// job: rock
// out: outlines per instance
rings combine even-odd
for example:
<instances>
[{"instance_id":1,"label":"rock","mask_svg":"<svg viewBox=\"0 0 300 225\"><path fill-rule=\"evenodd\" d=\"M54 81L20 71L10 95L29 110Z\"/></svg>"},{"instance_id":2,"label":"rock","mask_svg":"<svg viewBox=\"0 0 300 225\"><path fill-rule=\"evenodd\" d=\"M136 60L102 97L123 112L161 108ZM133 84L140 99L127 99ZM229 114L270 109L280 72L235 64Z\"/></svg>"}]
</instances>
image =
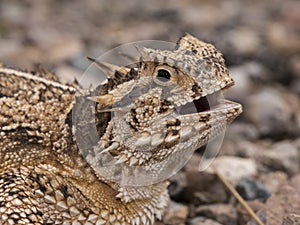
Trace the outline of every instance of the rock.
<instances>
[{"instance_id":1,"label":"rock","mask_svg":"<svg viewBox=\"0 0 300 225\"><path fill-rule=\"evenodd\" d=\"M238 204L237 208L238 218L239 224L247 224L248 221L251 220L252 217L251 216L249 213L242 205ZM248 206L255 212L257 212L261 211L265 209L265 205L261 202L257 200L253 201L247 201Z\"/></svg>"},{"instance_id":2,"label":"rock","mask_svg":"<svg viewBox=\"0 0 300 225\"><path fill-rule=\"evenodd\" d=\"M180 171L169 179L170 183L168 187L169 194L172 199L175 200L180 200L184 191L187 186L187 180L186 175L184 172Z\"/></svg>"},{"instance_id":3,"label":"rock","mask_svg":"<svg viewBox=\"0 0 300 225\"><path fill-rule=\"evenodd\" d=\"M266 214L266 210L262 209L264 210L259 210L256 214L257 216L261 221L264 225L272 225L267 223ZM251 217L251 220L246 224L249 225L258 225L256 221Z\"/></svg>"},{"instance_id":4,"label":"rock","mask_svg":"<svg viewBox=\"0 0 300 225\"><path fill-rule=\"evenodd\" d=\"M231 137L226 137L222 146L222 150L220 155L224 154L227 155L239 157L244 158L249 158L254 159L257 165L258 169L258 170L263 169L260 160L261 155L269 148L272 144L273 143L269 140L259 140L255 139L251 141L248 140L248 138L237 138L237 136L233 134Z\"/></svg>"},{"instance_id":5,"label":"rock","mask_svg":"<svg viewBox=\"0 0 300 225\"><path fill-rule=\"evenodd\" d=\"M257 53L259 49L260 43L260 38L255 30L242 26L235 29L233 30L227 34L231 38L228 38L228 39L230 43L229 44L234 48L237 53L237 54L246 55L251 55Z\"/></svg>"},{"instance_id":6,"label":"rock","mask_svg":"<svg viewBox=\"0 0 300 225\"><path fill-rule=\"evenodd\" d=\"M237 214L236 210L232 205L226 204L213 204L211 205L206 205L197 207L195 211L196 215L200 216L204 216L211 219L215 220L222 224L227 225L236 225L237 223Z\"/></svg>"},{"instance_id":7,"label":"rock","mask_svg":"<svg viewBox=\"0 0 300 225\"><path fill-rule=\"evenodd\" d=\"M299 80L294 80L296 81L292 83L290 87L292 91L296 94L300 96L300 80L298 79Z\"/></svg>"},{"instance_id":8,"label":"rock","mask_svg":"<svg viewBox=\"0 0 300 225\"><path fill-rule=\"evenodd\" d=\"M290 181L291 185L292 186L293 186L300 196L300 174L297 174L293 176Z\"/></svg>"},{"instance_id":9,"label":"rock","mask_svg":"<svg viewBox=\"0 0 300 225\"><path fill-rule=\"evenodd\" d=\"M199 166L202 159L202 156L199 154L193 154L192 156L186 165L185 164L184 170L186 171L190 171L199 172Z\"/></svg>"},{"instance_id":10,"label":"rock","mask_svg":"<svg viewBox=\"0 0 300 225\"><path fill-rule=\"evenodd\" d=\"M229 69L230 73L235 80L239 85L234 86L224 94L225 97L231 99L235 101L239 101L240 102L245 101L246 98L251 94L252 90L251 80L249 74L245 65L240 65L242 66L238 66L230 67Z\"/></svg>"},{"instance_id":11,"label":"rock","mask_svg":"<svg viewBox=\"0 0 300 225\"><path fill-rule=\"evenodd\" d=\"M196 205L203 204L209 204L219 202L223 202L227 201L228 197L226 190L221 182L217 177L217 176L211 173L207 173L207 170L199 172L199 165L202 158L200 154L193 154L193 155L187 164L184 168L184 172L186 181L186 185L179 196L177 195L175 199L191 203Z\"/></svg>"},{"instance_id":12,"label":"rock","mask_svg":"<svg viewBox=\"0 0 300 225\"><path fill-rule=\"evenodd\" d=\"M267 40L272 48L276 51L280 52L291 53L296 53L300 51L300 40L298 35L295 28L295 30L291 27L287 26L283 23L274 23L269 26L269 28L267 34Z\"/></svg>"},{"instance_id":13,"label":"rock","mask_svg":"<svg viewBox=\"0 0 300 225\"><path fill-rule=\"evenodd\" d=\"M264 201L270 196L270 193L263 184L257 181L247 178L241 178L243 179L239 180L236 186L236 189L241 196L242 196L244 200L253 200L258 199Z\"/></svg>"},{"instance_id":14,"label":"rock","mask_svg":"<svg viewBox=\"0 0 300 225\"><path fill-rule=\"evenodd\" d=\"M275 171L277 172L273 172L266 174L262 174L260 177L261 182L262 182L267 189L272 193L273 193L277 192L279 188L288 184L288 177L286 173L279 171Z\"/></svg>"},{"instance_id":15,"label":"rock","mask_svg":"<svg viewBox=\"0 0 300 225\"><path fill-rule=\"evenodd\" d=\"M274 144L267 150L263 152L264 153L260 155L260 162L267 166L271 169L276 171L278 170L282 170L286 172L290 175L294 174L298 172L299 172L299 157L297 147L292 144L288 141L283 141Z\"/></svg>"},{"instance_id":16,"label":"rock","mask_svg":"<svg viewBox=\"0 0 300 225\"><path fill-rule=\"evenodd\" d=\"M295 77L296 76L299 80L300 76L300 57L299 55L295 55L294 58L293 56L290 62L291 69Z\"/></svg>"},{"instance_id":17,"label":"rock","mask_svg":"<svg viewBox=\"0 0 300 225\"><path fill-rule=\"evenodd\" d=\"M272 196L267 200L266 205L266 214L267 224L265 225L282 225L282 220L291 214L296 214L300 212L300 196L294 188L290 186L282 186L277 193L272 194Z\"/></svg>"},{"instance_id":18,"label":"rock","mask_svg":"<svg viewBox=\"0 0 300 225\"><path fill-rule=\"evenodd\" d=\"M269 142L259 141L254 141L242 140L237 143L236 144L236 151L239 156L247 158L253 158L255 159L260 158L260 155L263 154L266 149L269 148L270 144Z\"/></svg>"},{"instance_id":19,"label":"rock","mask_svg":"<svg viewBox=\"0 0 300 225\"><path fill-rule=\"evenodd\" d=\"M177 203L173 201L170 201L166 210L166 212L163 217L163 221L165 224L184 225L187 217L188 215L188 207L182 204Z\"/></svg>"},{"instance_id":20,"label":"rock","mask_svg":"<svg viewBox=\"0 0 300 225\"><path fill-rule=\"evenodd\" d=\"M234 184L239 180L242 178L256 176L257 174L257 167L255 161L252 159L248 159L239 157L227 156L222 156L217 158L216 158L214 162L213 161L213 166L227 179ZM215 173L212 167L210 167L207 171L211 173Z\"/></svg>"},{"instance_id":21,"label":"rock","mask_svg":"<svg viewBox=\"0 0 300 225\"><path fill-rule=\"evenodd\" d=\"M249 141L253 140L257 140L259 136L259 132L256 126L253 126L255 125L249 123L245 123L241 122L242 123L234 123L230 125L226 131L224 142L228 141L226 140L231 140L235 142L236 142L237 139L241 140L247 140ZM222 147L222 151L223 153L223 149Z\"/></svg>"},{"instance_id":22,"label":"rock","mask_svg":"<svg viewBox=\"0 0 300 225\"><path fill-rule=\"evenodd\" d=\"M272 171L278 171L282 170L290 175L296 174L299 170L299 154L297 148L297 143L293 142L286 140L288 141L275 142L275 143L268 141L259 141L255 142L243 141L239 141L236 146L236 151L238 155L245 157L249 157L254 159L262 165Z\"/></svg>"},{"instance_id":23,"label":"rock","mask_svg":"<svg viewBox=\"0 0 300 225\"><path fill-rule=\"evenodd\" d=\"M234 79L235 81L238 85L236 85L231 88L225 93L224 94L225 97L241 103L244 103L245 99L249 96L254 93L254 89L253 87L257 84L253 81L261 80L259 81L265 80L267 79L266 75L268 73L262 64L259 63L254 61L250 61L240 65L236 66L229 67L229 71L231 75Z\"/></svg>"},{"instance_id":24,"label":"rock","mask_svg":"<svg viewBox=\"0 0 300 225\"><path fill-rule=\"evenodd\" d=\"M190 220L189 220L188 224L191 225L223 225L218 222L204 217L196 217L194 218Z\"/></svg>"},{"instance_id":25,"label":"rock","mask_svg":"<svg viewBox=\"0 0 300 225\"><path fill-rule=\"evenodd\" d=\"M186 174L187 183L187 187L183 191L181 195L181 201L188 202L196 205L203 204L208 204L220 202L226 202L228 198L228 193L227 195L226 189L216 175L205 172L187 171Z\"/></svg>"},{"instance_id":26,"label":"rock","mask_svg":"<svg viewBox=\"0 0 300 225\"><path fill-rule=\"evenodd\" d=\"M284 89L281 88L265 87L256 93L247 98L244 107L245 116L254 124L258 127L260 132L262 136L266 136L274 138L278 137L278 138L288 134L299 135L300 129L300 125L298 119L297 112L299 112L299 101L298 97L288 92Z\"/></svg>"}]
</instances>

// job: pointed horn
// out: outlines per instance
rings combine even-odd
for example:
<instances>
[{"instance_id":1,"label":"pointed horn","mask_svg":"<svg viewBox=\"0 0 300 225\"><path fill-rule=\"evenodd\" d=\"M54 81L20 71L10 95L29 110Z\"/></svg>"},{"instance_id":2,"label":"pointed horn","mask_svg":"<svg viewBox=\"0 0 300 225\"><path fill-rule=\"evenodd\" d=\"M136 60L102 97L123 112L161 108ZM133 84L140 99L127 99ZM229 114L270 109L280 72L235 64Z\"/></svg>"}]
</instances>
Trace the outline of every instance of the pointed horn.
<instances>
[{"instance_id":1,"label":"pointed horn","mask_svg":"<svg viewBox=\"0 0 300 225\"><path fill-rule=\"evenodd\" d=\"M139 54L143 57L149 54L149 49L143 46L134 45L136 46L135 47Z\"/></svg>"},{"instance_id":2,"label":"pointed horn","mask_svg":"<svg viewBox=\"0 0 300 225\"><path fill-rule=\"evenodd\" d=\"M128 159L126 155L122 155L120 158L119 157L115 163L116 164L120 164L125 162L129 160Z\"/></svg>"},{"instance_id":3,"label":"pointed horn","mask_svg":"<svg viewBox=\"0 0 300 225\"><path fill-rule=\"evenodd\" d=\"M147 61L158 62L163 63L164 61L164 55L163 55L158 51L154 49L149 48L142 46L135 46L137 50L141 56L143 61Z\"/></svg>"},{"instance_id":4,"label":"pointed horn","mask_svg":"<svg viewBox=\"0 0 300 225\"><path fill-rule=\"evenodd\" d=\"M93 63L95 63L96 66L108 76L111 77L113 77L115 72L116 71L120 69L120 67L118 67L118 66L103 62L98 61L95 59L88 56L86 58Z\"/></svg>"},{"instance_id":5,"label":"pointed horn","mask_svg":"<svg viewBox=\"0 0 300 225\"><path fill-rule=\"evenodd\" d=\"M112 105L114 102L114 96L111 94L105 94L107 95L95 96L88 97L88 99L94 102L101 103L99 104L106 105Z\"/></svg>"},{"instance_id":6,"label":"pointed horn","mask_svg":"<svg viewBox=\"0 0 300 225\"><path fill-rule=\"evenodd\" d=\"M102 62L88 56L86 58L93 63L95 63L98 68L105 73L108 77L113 78L115 77L115 72L117 71L121 74L126 74L131 71L130 70L129 68L122 67L105 62Z\"/></svg>"},{"instance_id":7,"label":"pointed horn","mask_svg":"<svg viewBox=\"0 0 300 225\"><path fill-rule=\"evenodd\" d=\"M101 154L106 153L108 153L113 150L117 149L120 145L118 142L113 142L111 145L102 151L101 150Z\"/></svg>"},{"instance_id":8,"label":"pointed horn","mask_svg":"<svg viewBox=\"0 0 300 225\"><path fill-rule=\"evenodd\" d=\"M152 61L152 57L151 59L150 54L153 50L154 49L147 48L143 46L138 46L136 45L135 47L139 54L140 54L139 63L138 62L140 68L142 66L142 62L151 61Z\"/></svg>"}]
</instances>

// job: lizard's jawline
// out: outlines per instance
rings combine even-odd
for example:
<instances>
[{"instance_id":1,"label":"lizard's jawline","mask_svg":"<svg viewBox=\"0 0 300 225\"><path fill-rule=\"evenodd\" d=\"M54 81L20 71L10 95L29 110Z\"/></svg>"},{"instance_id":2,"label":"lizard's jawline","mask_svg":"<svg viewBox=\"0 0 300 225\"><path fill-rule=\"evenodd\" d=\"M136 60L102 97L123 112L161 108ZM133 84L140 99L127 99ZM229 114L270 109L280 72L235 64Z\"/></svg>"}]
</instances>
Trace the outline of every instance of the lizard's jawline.
<instances>
[{"instance_id":1,"label":"lizard's jawline","mask_svg":"<svg viewBox=\"0 0 300 225\"><path fill-rule=\"evenodd\" d=\"M224 104L224 100L222 99L220 99L220 94L217 92L206 96L205 96L181 106L176 108L177 113L181 115L185 115L190 114L203 112L211 110L219 107L223 105Z\"/></svg>"}]
</instances>

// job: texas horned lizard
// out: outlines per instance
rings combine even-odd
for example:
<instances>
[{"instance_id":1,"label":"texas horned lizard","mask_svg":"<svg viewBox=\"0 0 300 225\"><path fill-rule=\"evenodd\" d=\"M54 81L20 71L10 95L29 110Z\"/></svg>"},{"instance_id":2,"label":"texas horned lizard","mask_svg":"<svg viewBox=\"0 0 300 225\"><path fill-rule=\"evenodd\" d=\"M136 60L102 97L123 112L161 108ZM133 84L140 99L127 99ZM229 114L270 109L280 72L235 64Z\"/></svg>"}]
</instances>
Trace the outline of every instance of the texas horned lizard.
<instances>
[{"instance_id":1,"label":"texas horned lizard","mask_svg":"<svg viewBox=\"0 0 300 225\"><path fill-rule=\"evenodd\" d=\"M131 168L141 168L145 180L154 173L163 173L162 167L166 169L174 164L168 162L173 158L183 157L188 152L195 150L220 133L241 111L241 105L230 101L220 102L218 96L221 91L233 85L234 81L229 75L221 54L214 46L200 41L190 35L185 35L179 40L175 49L171 51L139 47L140 61L130 68L120 67L103 62L97 63L109 76L107 81L93 90L83 91L80 87L61 84L54 75L44 72L31 73L0 67L0 224L152 224L156 218L160 218L168 200L167 189L168 181L161 180L139 185L138 181L132 187L129 182L123 182L118 173L123 173L125 167L128 174L136 172ZM113 166L119 169L112 174L108 169L101 169L106 160L113 160ZM95 132L90 136L90 127L95 127ZM95 119L89 120L89 115Z\"/></svg>"}]
</instances>

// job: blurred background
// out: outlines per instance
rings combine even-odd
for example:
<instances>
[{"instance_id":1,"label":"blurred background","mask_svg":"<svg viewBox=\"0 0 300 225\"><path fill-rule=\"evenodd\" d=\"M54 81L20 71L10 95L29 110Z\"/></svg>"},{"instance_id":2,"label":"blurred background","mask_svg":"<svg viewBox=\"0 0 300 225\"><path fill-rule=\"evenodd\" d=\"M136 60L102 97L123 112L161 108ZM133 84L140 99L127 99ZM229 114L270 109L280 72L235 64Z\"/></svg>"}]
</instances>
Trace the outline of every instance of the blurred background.
<instances>
[{"instance_id":1,"label":"blurred background","mask_svg":"<svg viewBox=\"0 0 300 225\"><path fill-rule=\"evenodd\" d=\"M40 0L0 0L0 61L8 66L32 70L37 63L59 75L64 83L80 77L90 64L84 57L87 55L96 57L121 44L142 40L159 40L175 42L186 32L215 45L223 54L230 71L236 82L236 86L226 93L227 98L240 102L244 107L244 113L229 127L220 153L215 163L235 186L266 224L275 225L282 224L282 220L291 220L296 216L291 213L300 214L300 176L299 172L300 150L300 0L185 0L148 1L144 0L118 1L92 0L81 1L77 0ZM187 166L171 180L170 191L172 200L162 221L156 224L183 224L230 225L255 224L244 210L233 198L214 175L210 171L198 173L198 165L201 155L195 153Z\"/></svg>"}]
</instances>

